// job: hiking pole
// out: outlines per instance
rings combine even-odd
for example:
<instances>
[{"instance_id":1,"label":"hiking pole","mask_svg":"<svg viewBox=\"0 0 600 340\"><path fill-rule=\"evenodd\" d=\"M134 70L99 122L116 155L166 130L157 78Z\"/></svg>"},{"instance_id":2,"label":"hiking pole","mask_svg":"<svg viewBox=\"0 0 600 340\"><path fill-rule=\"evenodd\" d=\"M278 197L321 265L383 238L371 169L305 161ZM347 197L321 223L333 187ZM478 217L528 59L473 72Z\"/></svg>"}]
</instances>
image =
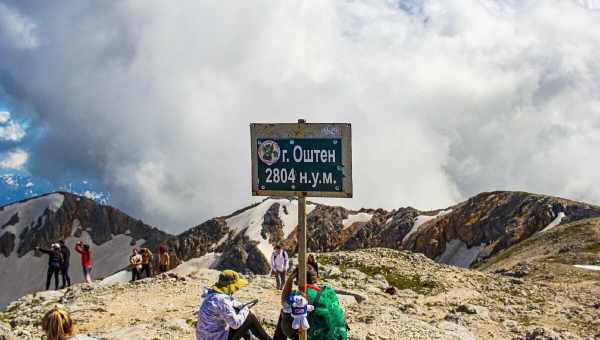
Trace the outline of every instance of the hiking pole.
<instances>
[{"instance_id":1,"label":"hiking pole","mask_svg":"<svg viewBox=\"0 0 600 340\"><path fill-rule=\"evenodd\" d=\"M298 285L301 291L306 293L306 250L307 246L306 237L307 236L306 229L306 194L304 191L298 198L298 255L299 266ZM301 328L299 331L299 340L307 340L307 331Z\"/></svg>"}]
</instances>

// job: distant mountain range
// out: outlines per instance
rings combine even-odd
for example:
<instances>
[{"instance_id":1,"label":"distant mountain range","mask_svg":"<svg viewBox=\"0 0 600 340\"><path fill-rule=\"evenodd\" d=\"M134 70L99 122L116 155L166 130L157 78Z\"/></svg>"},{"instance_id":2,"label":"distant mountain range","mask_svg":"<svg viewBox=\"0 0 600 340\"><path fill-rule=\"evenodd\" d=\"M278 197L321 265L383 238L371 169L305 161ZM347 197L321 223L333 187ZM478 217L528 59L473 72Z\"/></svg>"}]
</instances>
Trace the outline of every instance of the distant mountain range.
<instances>
[{"instance_id":1,"label":"distant mountain range","mask_svg":"<svg viewBox=\"0 0 600 340\"><path fill-rule=\"evenodd\" d=\"M85 197L63 192L57 192L10 204L0 208L0 286L0 307L20 296L44 288L47 260L34 252L35 246L47 246L63 238L70 247L80 239L92 244L95 278L105 277L126 267L131 248L144 246L156 251L161 243L168 244L177 262L202 257L209 258L215 268L229 268L263 274L269 271L268 260L275 244L280 243L293 255L296 251L297 201L293 199L267 199L226 216L213 218L179 235L172 235L129 216L117 209ZM322 252L379 247L408 250L422 253L439 262L465 267L476 266L506 249L544 231L569 222L600 216L600 207L555 197L519 192L492 192L480 194L454 206L439 210L425 212L409 207L388 211L380 209L363 209L359 211L313 203L308 204L308 250ZM75 282L81 282L78 255L73 252L71 262L71 272Z\"/></svg>"}]
</instances>

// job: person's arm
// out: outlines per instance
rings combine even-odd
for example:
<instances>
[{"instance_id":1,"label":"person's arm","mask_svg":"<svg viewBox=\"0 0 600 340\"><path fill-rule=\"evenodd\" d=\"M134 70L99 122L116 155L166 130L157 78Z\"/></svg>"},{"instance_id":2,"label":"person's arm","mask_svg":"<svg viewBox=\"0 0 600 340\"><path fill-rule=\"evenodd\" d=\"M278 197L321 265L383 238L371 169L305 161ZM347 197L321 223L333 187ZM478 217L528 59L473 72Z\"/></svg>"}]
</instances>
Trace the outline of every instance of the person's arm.
<instances>
[{"instance_id":1,"label":"person's arm","mask_svg":"<svg viewBox=\"0 0 600 340\"><path fill-rule=\"evenodd\" d=\"M222 315L224 320L228 325L231 329L236 329L240 328L245 321L249 313L249 309L246 307L242 308L239 312L236 312L234 305L235 300L230 301L225 301L222 307Z\"/></svg>"},{"instance_id":2,"label":"person's arm","mask_svg":"<svg viewBox=\"0 0 600 340\"><path fill-rule=\"evenodd\" d=\"M47 255L51 255L52 253L52 251L48 249L44 249L39 247L37 249L41 252L47 254Z\"/></svg>"},{"instance_id":3,"label":"person's arm","mask_svg":"<svg viewBox=\"0 0 600 340\"><path fill-rule=\"evenodd\" d=\"M274 252L271 256L270 261L271 272L274 272L275 270L275 254Z\"/></svg>"},{"instance_id":4,"label":"person's arm","mask_svg":"<svg viewBox=\"0 0 600 340\"><path fill-rule=\"evenodd\" d=\"M75 246L75 251L79 253L79 254L83 254L83 251L80 244L78 242Z\"/></svg>"},{"instance_id":5,"label":"person's arm","mask_svg":"<svg viewBox=\"0 0 600 340\"><path fill-rule=\"evenodd\" d=\"M284 269L286 272L289 268L289 257L287 252L285 251L283 252L284 258Z\"/></svg>"},{"instance_id":6,"label":"person's arm","mask_svg":"<svg viewBox=\"0 0 600 340\"><path fill-rule=\"evenodd\" d=\"M297 269L290 274L289 274L285 284L282 291L281 298L281 303L284 307L287 302L287 298L292 291L293 283L297 275Z\"/></svg>"}]
</instances>

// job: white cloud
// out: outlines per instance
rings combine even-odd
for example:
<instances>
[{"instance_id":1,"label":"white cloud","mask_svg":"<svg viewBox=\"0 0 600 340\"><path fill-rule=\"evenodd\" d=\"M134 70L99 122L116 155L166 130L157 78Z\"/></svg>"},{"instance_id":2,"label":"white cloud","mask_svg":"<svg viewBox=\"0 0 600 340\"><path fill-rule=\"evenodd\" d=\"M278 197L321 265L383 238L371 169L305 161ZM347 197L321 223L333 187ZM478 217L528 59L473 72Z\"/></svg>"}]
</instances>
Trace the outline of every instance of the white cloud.
<instances>
[{"instance_id":1,"label":"white cloud","mask_svg":"<svg viewBox=\"0 0 600 340\"><path fill-rule=\"evenodd\" d=\"M7 44L19 50L24 50L36 48L39 44L39 40L35 32L37 25L29 18L21 14L16 10L0 2L0 38L1 36L0 44Z\"/></svg>"},{"instance_id":2,"label":"white cloud","mask_svg":"<svg viewBox=\"0 0 600 340\"><path fill-rule=\"evenodd\" d=\"M29 156L27 152L20 149L19 149L6 153L4 157L0 159L0 168L3 169L18 170L22 170L28 160Z\"/></svg>"},{"instance_id":3,"label":"white cloud","mask_svg":"<svg viewBox=\"0 0 600 340\"><path fill-rule=\"evenodd\" d=\"M6 111L0 111L0 124L4 124L8 122L10 118L10 112Z\"/></svg>"},{"instance_id":4,"label":"white cloud","mask_svg":"<svg viewBox=\"0 0 600 340\"><path fill-rule=\"evenodd\" d=\"M25 137L26 133L24 128L18 123L12 120L10 112L6 111L0 111L0 141L4 141L17 142L21 140Z\"/></svg>"},{"instance_id":5,"label":"white cloud","mask_svg":"<svg viewBox=\"0 0 600 340\"><path fill-rule=\"evenodd\" d=\"M112 194L114 203L146 221L178 230L212 216L231 211L250 201L248 123L268 121L347 121L353 123L355 200L334 200L336 204L391 208L408 205L424 208L442 208L477 192L495 189L517 189L554 194L600 203L600 159L594 158L600 139L600 12L588 9L594 2L571 1L460 0L261 1L231 3L214 1L178 1L175 7L163 1L129 1L117 2L37 2L36 9L18 8L44 31L44 43L32 53L10 48L3 63L17 85L7 83L0 86L15 86L16 100L34 104L38 111L31 115L48 128L46 138L33 147L31 167L35 175L61 176L66 168L104 179Z\"/></svg>"}]
</instances>

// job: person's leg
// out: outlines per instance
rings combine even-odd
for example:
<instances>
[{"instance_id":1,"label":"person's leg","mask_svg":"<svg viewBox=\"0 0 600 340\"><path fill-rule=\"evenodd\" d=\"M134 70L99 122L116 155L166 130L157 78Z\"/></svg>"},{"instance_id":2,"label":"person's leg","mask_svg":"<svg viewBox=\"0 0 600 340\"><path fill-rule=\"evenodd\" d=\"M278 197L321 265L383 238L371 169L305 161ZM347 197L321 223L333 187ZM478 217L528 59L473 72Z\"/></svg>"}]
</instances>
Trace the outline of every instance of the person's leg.
<instances>
[{"instance_id":1,"label":"person's leg","mask_svg":"<svg viewBox=\"0 0 600 340\"><path fill-rule=\"evenodd\" d=\"M91 283L92 283L91 273L92 269L90 266L90 268L86 268L86 282Z\"/></svg>"},{"instance_id":2,"label":"person's leg","mask_svg":"<svg viewBox=\"0 0 600 340\"><path fill-rule=\"evenodd\" d=\"M273 340L285 340L289 339L284 335L282 328L282 323L283 321L282 314L280 313L273 338Z\"/></svg>"},{"instance_id":3,"label":"person's leg","mask_svg":"<svg viewBox=\"0 0 600 340\"><path fill-rule=\"evenodd\" d=\"M67 280L67 287L70 287L71 283L71 280L69 274L69 267L66 267L65 270L65 276Z\"/></svg>"},{"instance_id":4,"label":"person's leg","mask_svg":"<svg viewBox=\"0 0 600 340\"><path fill-rule=\"evenodd\" d=\"M61 289L64 289L66 286L66 280L67 282L66 275L66 271L64 267L62 267L60 271L61 277L62 278L62 282Z\"/></svg>"},{"instance_id":5,"label":"person's leg","mask_svg":"<svg viewBox=\"0 0 600 340\"><path fill-rule=\"evenodd\" d=\"M270 340L272 339L266 332L260 324L256 317L253 313L249 313L245 321L240 328L236 329L230 329L228 340L237 340L247 335L248 331L251 331L254 336L261 340Z\"/></svg>"},{"instance_id":6,"label":"person's leg","mask_svg":"<svg viewBox=\"0 0 600 340\"><path fill-rule=\"evenodd\" d=\"M47 272L46 288L44 289L49 290L51 280L52 276L52 269L49 265Z\"/></svg>"},{"instance_id":7,"label":"person's leg","mask_svg":"<svg viewBox=\"0 0 600 340\"><path fill-rule=\"evenodd\" d=\"M276 287L277 290L281 290L281 283L279 271L275 271Z\"/></svg>"},{"instance_id":8,"label":"person's leg","mask_svg":"<svg viewBox=\"0 0 600 340\"><path fill-rule=\"evenodd\" d=\"M58 290L59 284L59 277L60 269L58 268L53 268L53 272L55 284L55 290Z\"/></svg>"},{"instance_id":9,"label":"person's leg","mask_svg":"<svg viewBox=\"0 0 600 340\"><path fill-rule=\"evenodd\" d=\"M285 276L286 272L284 271L279 271L276 273L278 280L278 288L279 290L283 289L283 288L285 284Z\"/></svg>"}]
</instances>

